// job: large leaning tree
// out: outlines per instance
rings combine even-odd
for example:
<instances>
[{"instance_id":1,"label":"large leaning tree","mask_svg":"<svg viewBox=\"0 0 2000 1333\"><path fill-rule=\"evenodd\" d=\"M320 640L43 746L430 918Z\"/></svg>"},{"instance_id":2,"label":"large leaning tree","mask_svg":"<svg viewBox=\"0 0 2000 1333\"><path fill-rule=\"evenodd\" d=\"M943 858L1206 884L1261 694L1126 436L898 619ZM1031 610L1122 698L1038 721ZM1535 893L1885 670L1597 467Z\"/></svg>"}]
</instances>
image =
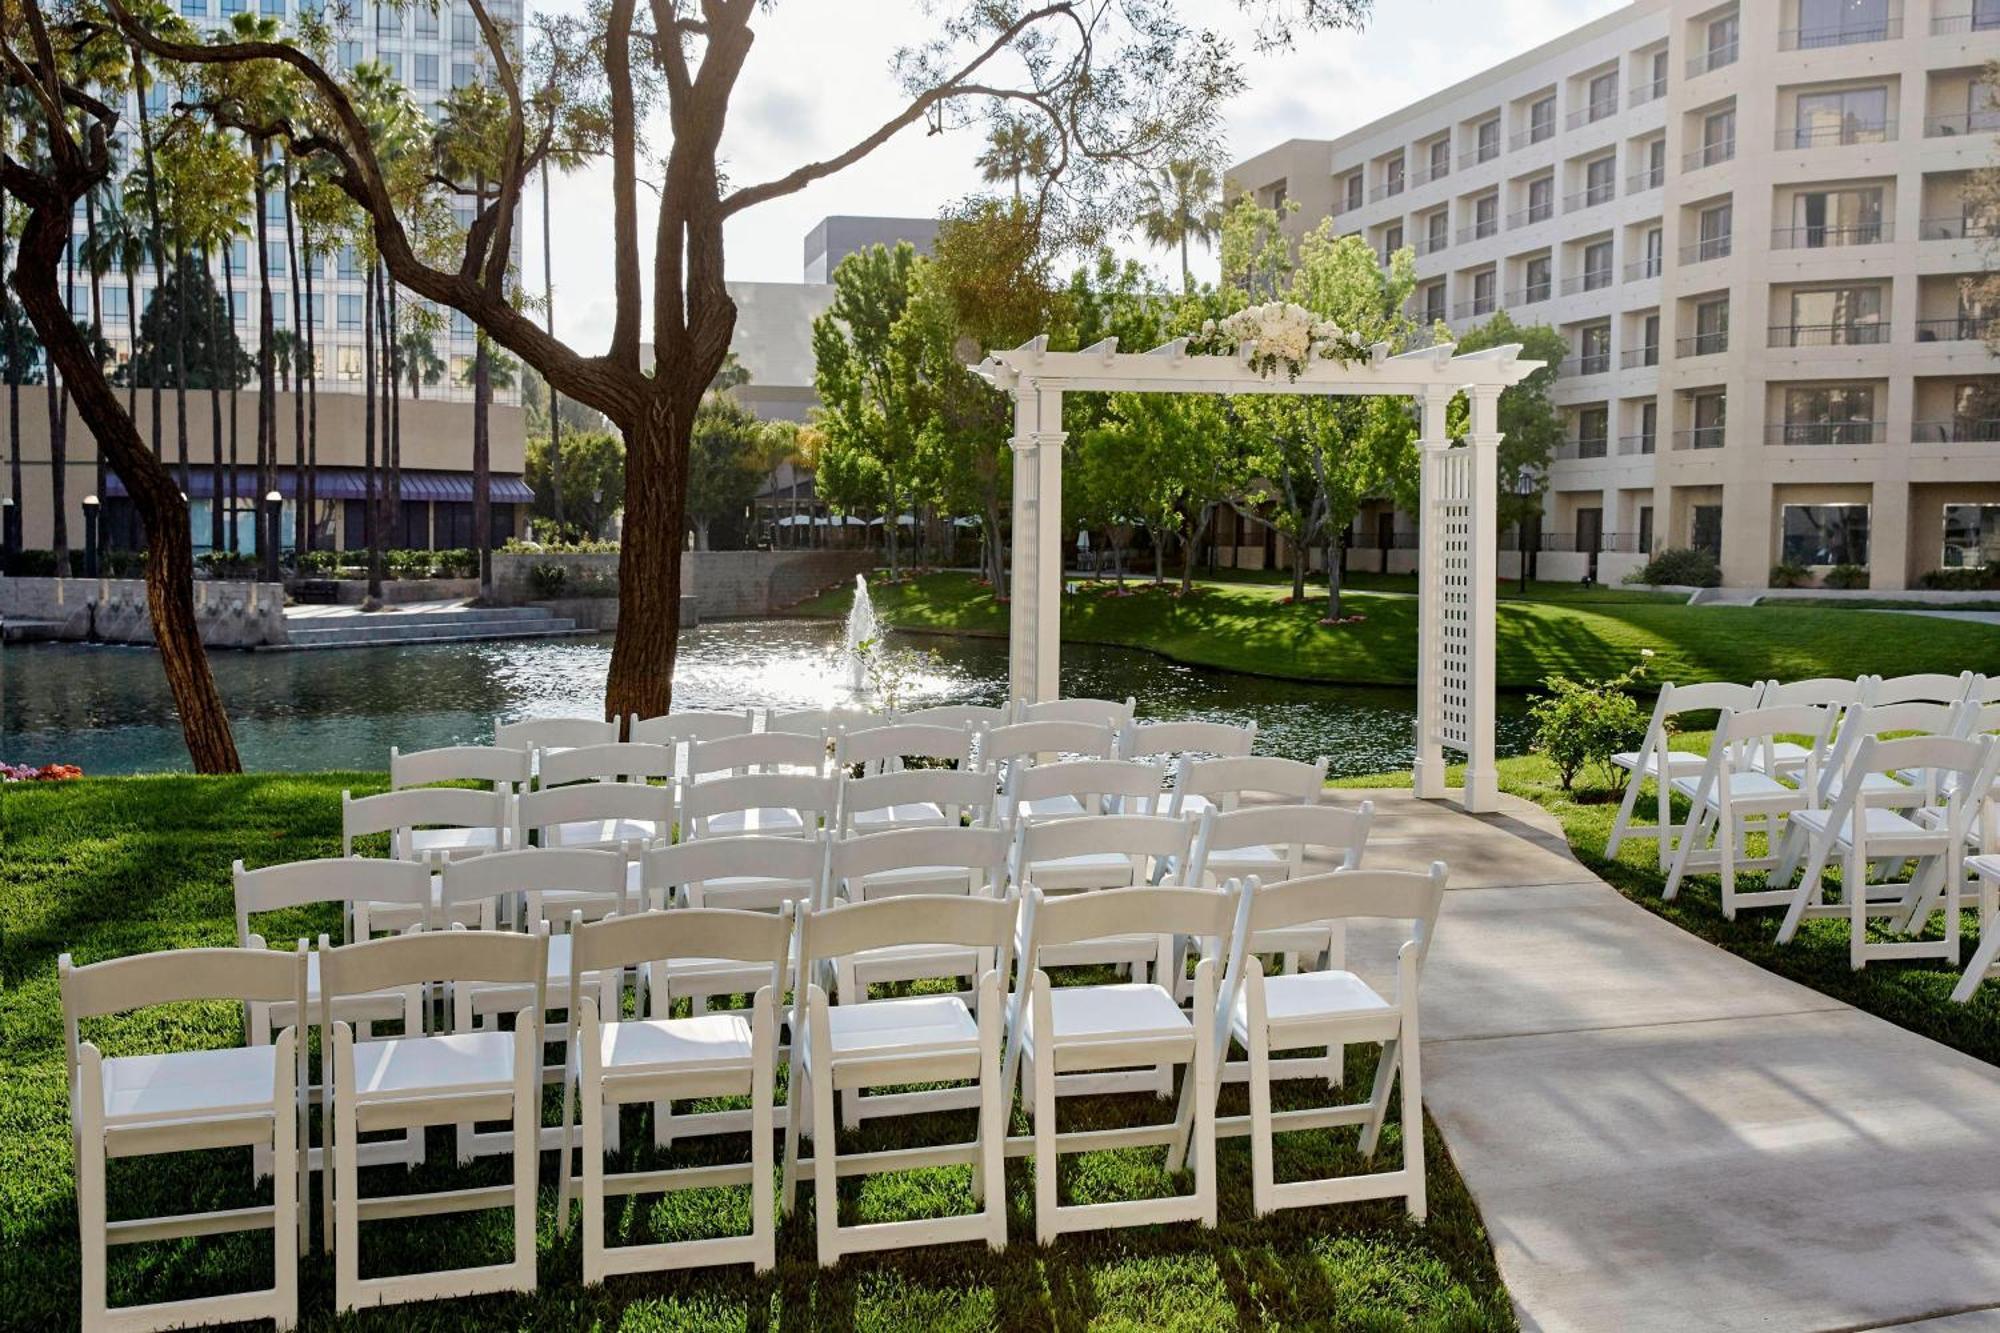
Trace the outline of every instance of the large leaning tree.
<instances>
[{"instance_id":1,"label":"large leaning tree","mask_svg":"<svg viewBox=\"0 0 2000 1333\"><path fill-rule=\"evenodd\" d=\"M73 321L60 285L77 203L110 182L115 165L111 145L119 114L86 85L119 83L106 75L124 50L115 30L74 5L45 13L41 0L10 0L0 13L0 79L6 96L28 108L31 150L0 152L0 188L27 210L9 283L77 408L136 507L145 529L150 556L146 568L149 609L155 637L194 766L199 772L234 772L241 767L227 718L198 632L193 603L193 562L187 498L159 456L147 447L89 343L89 330Z\"/></svg>"},{"instance_id":2,"label":"large leaning tree","mask_svg":"<svg viewBox=\"0 0 2000 1333\"><path fill-rule=\"evenodd\" d=\"M732 102L750 69L757 28L786 22L775 0L601 0L582 18L544 20L525 50L482 0L468 0L505 113L503 144L455 267L428 261L411 240L349 87L303 43L254 41L182 42L147 28L125 0L103 0L130 39L156 58L195 65L272 60L292 67L309 91L294 116L235 128L334 161L333 180L365 213L392 279L426 299L462 312L563 394L603 412L626 437L627 463L620 613L607 686L607 716L667 710L678 620L690 433L703 395L727 353L737 312L724 283L724 226L739 213L802 190L861 161L904 130L925 125L932 133L1025 116L1048 136L1048 173L1039 195L1073 207L1120 198L1127 180L1215 140L1220 109L1240 79L1229 40L1183 20L1174 0L938 0L912 9L924 36L894 52L889 66L902 98L900 110L842 150L763 181L726 178L722 138ZM524 190L543 161L583 151L579 140L595 128L612 167L611 249L615 318L608 348L591 354L571 348L515 302L508 267ZM1228 9L1267 45L1286 45L1302 33L1360 22L1369 0L1233 0ZM650 244L642 236L642 183L658 192ZM650 320L642 293L642 269L651 265ZM795 77L795 70L765 70L771 81Z\"/></svg>"}]
</instances>

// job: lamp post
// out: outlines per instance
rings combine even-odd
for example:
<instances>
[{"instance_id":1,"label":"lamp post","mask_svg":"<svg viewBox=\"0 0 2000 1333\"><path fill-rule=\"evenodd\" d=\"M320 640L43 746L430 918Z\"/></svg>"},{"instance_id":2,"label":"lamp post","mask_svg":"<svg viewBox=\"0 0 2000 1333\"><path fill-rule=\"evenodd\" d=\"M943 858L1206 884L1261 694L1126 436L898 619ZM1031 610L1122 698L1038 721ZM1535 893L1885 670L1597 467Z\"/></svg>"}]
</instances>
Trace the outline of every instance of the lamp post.
<instances>
[{"instance_id":1,"label":"lamp post","mask_svg":"<svg viewBox=\"0 0 2000 1333\"><path fill-rule=\"evenodd\" d=\"M0 567L11 573L14 559L20 547L18 524L19 514L14 498L11 494L0 498Z\"/></svg>"},{"instance_id":2,"label":"lamp post","mask_svg":"<svg viewBox=\"0 0 2000 1333\"><path fill-rule=\"evenodd\" d=\"M282 508L283 498L279 491L272 489L263 498L265 512L264 534L260 542L264 552L263 566L265 581L274 583L280 580L279 559L279 549L282 538Z\"/></svg>"},{"instance_id":3,"label":"lamp post","mask_svg":"<svg viewBox=\"0 0 2000 1333\"><path fill-rule=\"evenodd\" d=\"M99 543L100 501L98 496L92 494L85 496L81 502L85 526L85 577L95 579L99 575Z\"/></svg>"},{"instance_id":4,"label":"lamp post","mask_svg":"<svg viewBox=\"0 0 2000 1333\"><path fill-rule=\"evenodd\" d=\"M1534 477L1524 469L1516 478L1516 494L1523 502L1517 517L1517 541L1519 557L1519 593L1525 597L1528 589L1529 555L1528 546L1528 517L1527 500L1536 493L1536 483Z\"/></svg>"}]
</instances>

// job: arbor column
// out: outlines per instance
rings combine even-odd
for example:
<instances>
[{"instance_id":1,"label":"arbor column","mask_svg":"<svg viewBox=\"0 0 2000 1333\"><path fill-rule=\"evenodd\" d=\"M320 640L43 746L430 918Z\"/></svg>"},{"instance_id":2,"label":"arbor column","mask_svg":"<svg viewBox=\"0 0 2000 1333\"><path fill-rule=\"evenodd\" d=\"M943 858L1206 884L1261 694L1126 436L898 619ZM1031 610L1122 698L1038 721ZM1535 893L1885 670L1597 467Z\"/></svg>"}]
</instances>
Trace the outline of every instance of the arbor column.
<instances>
[{"instance_id":1,"label":"arbor column","mask_svg":"<svg viewBox=\"0 0 2000 1333\"><path fill-rule=\"evenodd\" d=\"M1433 510L1439 498L1442 455L1448 446L1446 412L1453 393L1448 389L1427 389L1420 397L1419 462L1420 468L1418 592L1419 596L1416 756L1413 766L1413 792L1421 799L1442 799L1445 773L1440 712L1442 702L1441 633L1444 524L1436 520Z\"/></svg>"},{"instance_id":2,"label":"arbor column","mask_svg":"<svg viewBox=\"0 0 2000 1333\"><path fill-rule=\"evenodd\" d=\"M1061 390L1045 389L1024 376L1015 389L1014 478L1010 617L1010 698L1033 703L1056 697L1059 691L1061 594L1062 590L1062 465Z\"/></svg>"},{"instance_id":3,"label":"arbor column","mask_svg":"<svg viewBox=\"0 0 2000 1333\"><path fill-rule=\"evenodd\" d=\"M1499 429L1497 411L1502 385L1477 385L1470 390L1471 426L1467 441L1472 454L1471 502L1469 528L1470 552L1471 633L1470 748L1463 798L1467 811L1490 812L1499 805L1495 754L1496 698L1496 648L1498 488L1497 455L1503 436Z\"/></svg>"}]
</instances>

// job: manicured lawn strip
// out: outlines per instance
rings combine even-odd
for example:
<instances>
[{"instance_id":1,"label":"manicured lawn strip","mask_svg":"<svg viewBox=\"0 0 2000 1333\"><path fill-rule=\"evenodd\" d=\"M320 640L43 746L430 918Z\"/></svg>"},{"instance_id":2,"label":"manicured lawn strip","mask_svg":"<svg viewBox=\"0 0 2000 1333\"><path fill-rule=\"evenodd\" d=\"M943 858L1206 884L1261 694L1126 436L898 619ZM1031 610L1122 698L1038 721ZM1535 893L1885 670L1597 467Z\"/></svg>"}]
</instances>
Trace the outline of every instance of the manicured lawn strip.
<instances>
[{"instance_id":1,"label":"manicured lawn strip","mask_svg":"<svg viewBox=\"0 0 2000 1333\"><path fill-rule=\"evenodd\" d=\"M1936 961L1873 960L1858 973L1849 966L1847 918L1808 918L1790 945L1775 942L1782 909L1741 910L1733 923L1721 915L1718 879L1713 875L1689 875L1672 903L1660 898L1665 876L1657 869L1655 843L1649 839L1626 841L1613 861L1602 855L1617 811L1616 799L1578 783L1583 802L1562 791L1551 764L1533 754L1500 761L1502 789L1542 805L1560 820L1573 852L1584 865L1631 900L1693 934L1773 972L1983 1060L2000 1064L2000 986L1985 985L1967 1005L1949 1000L1962 970ZM1976 905L1962 915L1962 959L1971 956L1979 934ZM1675 747L1705 753L1710 737L1699 732L1676 736ZM1390 774L1338 785L1408 785L1408 774ZM1739 874L1739 886L1761 887L1761 873ZM1649 790L1640 803L1640 816L1650 824L1653 804Z\"/></svg>"},{"instance_id":2,"label":"manicured lawn strip","mask_svg":"<svg viewBox=\"0 0 2000 1333\"><path fill-rule=\"evenodd\" d=\"M1791 607L1799 606L1856 610L1891 609L1906 611L1964 611L1987 612L2000 611L2000 597L1972 601L1945 603L1926 603L1905 599L1883 598L1867 598L1845 599L1826 597L1804 597L1768 600L1763 605Z\"/></svg>"},{"instance_id":3,"label":"manicured lawn strip","mask_svg":"<svg viewBox=\"0 0 2000 1333\"><path fill-rule=\"evenodd\" d=\"M1655 653L1649 677L1682 682L1949 671L2000 661L2000 632L1987 625L1941 620L1915 622L1900 614L1786 607L1688 606L1680 601L1556 600L1530 598L1501 601L1496 624L1497 684L1509 690L1534 690L1550 673L1602 677L1622 672L1648 648ZM1063 633L1065 640L1145 649L1193 665L1299 680L1346 684L1410 685L1416 674L1417 600L1403 595L1355 591L1346 598L1346 613L1366 616L1364 622L1331 627L1318 624L1324 604L1284 605L1290 587L1274 583L1204 583L1186 600L1139 583L1128 596L1108 596L1098 584L1063 600ZM879 617L893 627L910 630L1005 636L1008 609L968 574L943 573L871 589ZM801 605L801 614L839 616L847 612L852 591L841 588Z\"/></svg>"},{"instance_id":4,"label":"manicured lawn strip","mask_svg":"<svg viewBox=\"0 0 2000 1333\"><path fill-rule=\"evenodd\" d=\"M813 1257L810 1197L781 1232L779 1271L757 1280L743 1266L615 1280L605 1289L580 1286L580 1241L554 1232L555 1158L543 1155L539 1293L374 1311L339 1327L725 1329L773 1327L904 1329L1406 1328L1511 1329L1515 1322L1475 1208L1432 1130L1429 1225L1412 1227L1392 1202L1286 1212L1260 1223L1250 1215L1247 1141L1224 1141L1220 1227L1168 1226L1068 1237L1047 1251L1032 1243L1032 1179L1024 1159L1008 1166L1012 1244L1000 1255L968 1244L854 1259L823 1273ZM380 790L381 775L97 779L0 789L0 978L0 1234L7 1238L0 1293L7 1327L72 1327L76 1317L76 1221L55 956L67 949L81 962L162 947L233 943L228 864L238 855L254 865L338 852L338 792ZM241 1287L268 1277L268 1244L209 1238L114 1251L114 1300L160 1300ZM112 1164L112 1215L241 1206L256 1202L241 1151ZM505 1251L508 1215L492 1211L364 1227L364 1273L495 1260ZM845 1220L878 1221L970 1207L964 1169L939 1169L843 1185ZM681 1238L746 1216L744 1193L715 1189L613 1211L621 1240ZM152 1013L93 1027L108 1052L239 1042L239 1020L216 1005L167 1027ZM1104 1198L1123 1188L1166 1189L1154 1149L1092 1155L1065 1169L1066 1198ZM433 1131L427 1164L406 1181L391 1167L370 1172L366 1192L475 1186L504 1180L504 1162L453 1167L449 1137ZM1308 1133L1280 1141L1278 1178L1361 1167L1346 1139ZM741 1158L742 1140L690 1145L657 1159L643 1114L624 1121L629 1167ZM307 1254L301 1268L302 1326L332 1328L330 1259ZM1132 1123L1130 1098L1064 1104L1064 1125ZM893 1147L902 1128L874 1121L855 1147ZM270 933L338 928L302 914ZM1392 1123L1377 1164L1392 1164L1402 1151ZM1365 1089L1369 1061L1354 1057L1347 1087ZM1243 1112L1241 1087L1225 1092L1224 1114ZM1314 1090L1286 1084L1280 1105ZM1146 1102L1140 1118L1171 1114Z\"/></svg>"}]
</instances>

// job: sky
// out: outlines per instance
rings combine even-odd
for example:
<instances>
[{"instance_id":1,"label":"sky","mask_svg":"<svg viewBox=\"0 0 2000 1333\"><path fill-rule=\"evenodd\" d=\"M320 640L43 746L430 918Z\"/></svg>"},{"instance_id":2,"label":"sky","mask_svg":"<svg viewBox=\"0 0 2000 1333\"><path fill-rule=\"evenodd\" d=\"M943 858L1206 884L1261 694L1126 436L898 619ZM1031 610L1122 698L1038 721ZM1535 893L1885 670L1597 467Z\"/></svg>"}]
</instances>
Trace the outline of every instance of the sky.
<instances>
[{"instance_id":1,"label":"sky","mask_svg":"<svg viewBox=\"0 0 2000 1333\"><path fill-rule=\"evenodd\" d=\"M1258 54L1231 0L1183 0L1183 14L1236 38L1245 87L1224 112L1227 160L1240 160L1287 139L1335 137L1615 9L1625 0L1375 0L1375 15L1363 32L1307 36L1291 51ZM924 30L924 0L777 0L753 26L757 38L736 91L723 141L724 170L734 182L761 181L846 148L901 108L888 65L898 43ZM929 136L917 125L844 172L735 216L725 234L726 274L736 281L800 281L804 236L821 217L834 214L928 216L981 187L973 163L983 143L976 128ZM581 351L602 349L612 323L609 168L603 164L550 181L557 333ZM539 293L543 271L540 191L530 190L523 277ZM530 1L534 12L580 9L578 0ZM1121 249L1167 268L1167 258L1128 241ZM1196 276L1214 277L1215 256L1197 251ZM642 189L641 236L651 240L652 221Z\"/></svg>"}]
</instances>

